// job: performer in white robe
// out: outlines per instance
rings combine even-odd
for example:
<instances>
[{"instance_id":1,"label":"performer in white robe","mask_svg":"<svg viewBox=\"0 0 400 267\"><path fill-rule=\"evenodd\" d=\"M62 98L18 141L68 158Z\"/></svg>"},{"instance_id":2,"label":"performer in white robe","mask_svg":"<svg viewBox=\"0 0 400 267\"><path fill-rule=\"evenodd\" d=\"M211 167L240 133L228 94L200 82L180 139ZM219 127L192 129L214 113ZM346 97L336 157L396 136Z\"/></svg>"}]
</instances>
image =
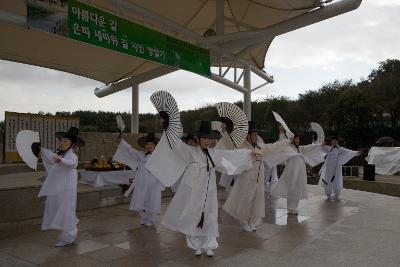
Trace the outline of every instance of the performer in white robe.
<instances>
[{"instance_id":1,"label":"performer in white robe","mask_svg":"<svg viewBox=\"0 0 400 267\"><path fill-rule=\"evenodd\" d=\"M265 215L265 201L264 178L264 167L263 158L268 156L274 153L278 153L290 144L290 140L286 139L272 144L264 144L258 137L259 130L257 130L253 121L249 121L249 127L247 139L240 148L251 150L256 149L260 151L261 157L253 159L252 168L241 173L236 180L230 193L223 207L223 210L239 221L244 231L251 232L256 230L256 226Z\"/></svg>"},{"instance_id":2,"label":"performer in white robe","mask_svg":"<svg viewBox=\"0 0 400 267\"><path fill-rule=\"evenodd\" d=\"M326 155L325 161L320 171L320 176L319 185L325 189L325 193L328 199L333 200L337 199L339 196L343 187L342 166L354 157L360 155L360 151L354 151L338 146L338 136L331 136L330 146L326 145L322 147L327 154Z\"/></svg>"},{"instance_id":3,"label":"performer in white robe","mask_svg":"<svg viewBox=\"0 0 400 267\"><path fill-rule=\"evenodd\" d=\"M73 243L78 234L77 225L79 221L76 216L77 188L77 180L78 176L77 171L78 159L73 150L74 145L78 142L78 138L79 130L72 126L67 133L56 133L62 136L61 143L61 150L56 154L45 148L41 148L41 155L44 166L48 175L39 192L38 197L47 196L41 230L46 230L50 229L61 230L62 232L59 236L55 246L59 247Z\"/></svg>"},{"instance_id":4,"label":"performer in white robe","mask_svg":"<svg viewBox=\"0 0 400 267\"><path fill-rule=\"evenodd\" d=\"M168 177L180 177L181 173L184 171L181 183L167 210L161 222L165 226L171 230L180 232L186 235L187 246L194 250L194 254L198 256L205 252L209 256L214 256L214 251L218 246L217 239L219 235L218 228L218 206L215 170L232 175L239 173L251 167L253 155L256 154L249 150L217 150L209 147L211 143L211 139L215 138L215 134L211 129L211 122L202 121L197 136L199 146L195 148L187 145L181 141L177 141L171 150L165 132L160 141L160 142L146 166L160 181L164 181L164 185L168 186L176 181ZM168 168L164 164L171 164Z\"/></svg>"},{"instance_id":5,"label":"performer in white robe","mask_svg":"<svg viewBox=\"0 0 400 267\"><path fill-rule=\"evenodd\" d=\"M161 192L166 188L144 167L151 156L153 152L158 140L153 133L149 133L147 137L143 137L138 140L138 144L146 150L144 151L139 151L131 147L126 141L122 140L113 158L115 160L126 164L132 168L137 168L137 172L133 186L134 188L129 208L129 210L138 211L141 217L140 224L149 227L155 225L156 215L160 214L161 208Z\"/></svg>"},{"instance_id":6,"label":"performer in white robe","mask_svg":"<svg viewBox=\"0 0 400 267\"><path fill-rule=\"evenodd\" d=\"M300 142L300 137L296 134L292 143L283 153L267 159L268 166L274 166L285 161L285 167L284 171L280 177L278 183L271 192L272 196L282 198L287 198L287 208L288 214L292 214L297 215L299 202L302 199L308 199L306 163L313 167L322 162L325 155L322 150L322 144L312 144L303 146L299 146Z\"/></svg>"}]
</instances>

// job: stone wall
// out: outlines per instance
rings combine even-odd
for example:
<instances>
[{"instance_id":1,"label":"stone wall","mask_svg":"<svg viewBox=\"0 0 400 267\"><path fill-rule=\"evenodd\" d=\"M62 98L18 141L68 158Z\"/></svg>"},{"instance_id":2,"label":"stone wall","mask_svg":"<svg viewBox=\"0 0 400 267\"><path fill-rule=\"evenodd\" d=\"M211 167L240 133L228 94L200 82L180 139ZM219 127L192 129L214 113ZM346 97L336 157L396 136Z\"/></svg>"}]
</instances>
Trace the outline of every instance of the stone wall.
<instances>
[{"instance_id":1,"label":"stone wall","mask_svg":"<svg viewBox=\"0 0 400 267\"><path fill-rule=\"evenodd\" d=\"M75 151L79 157L79 161L89 161L95 158L99 158L103 155L104 159L110 159L114 154L120 141L118 133L107 133L85 132L81 132L80 136L85 142L85 146L80 148ZM135 148L141 150L143 149L137 145L137 141L140 137L148 135L145 133L134 134L128 133L124 133L123 138L131 145ZM4 136L0 135L0 163L4 163Z\"/></svg>"},{"instance_id":2,"label":"stone wall","mask_svg":"<svg viewBox=\"0 0 400 267\"><path fill-rule=\"evenodd\" d=\"M115 152L120 141L118 133L107 133L85 132L81 132L79 137L85 141L85 146L81 147L77 153L80 161L89 161L95 158L100 159L102 155L107 160L113 156ZM142 133L138 134L124 133L123 138L133 147L137 149L142 150L137 144L137 140L141 137L148 134Z\"/></svg>"}]
</instances>

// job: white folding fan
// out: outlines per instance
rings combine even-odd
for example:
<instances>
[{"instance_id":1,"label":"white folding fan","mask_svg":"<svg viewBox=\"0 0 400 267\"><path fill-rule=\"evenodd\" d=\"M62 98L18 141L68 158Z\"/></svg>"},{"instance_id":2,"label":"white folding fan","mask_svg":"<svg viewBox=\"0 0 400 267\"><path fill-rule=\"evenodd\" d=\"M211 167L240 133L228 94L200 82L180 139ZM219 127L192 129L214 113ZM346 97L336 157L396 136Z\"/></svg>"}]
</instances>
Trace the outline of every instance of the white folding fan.
<instances>
[{"instance_id":1,"label":"white folding fan","mask_svg":"<svg viewBox=\"0 0 400 267\"><path fill-rule=\"evenodd\" d=\"M164 112L168 115L168 120L165 125L164 124L167 139L171 149L177 141L180 140L183 134L183 128L180 119L180 115L179 110L177 104L175 100L169 92L165 91L157 91L151 95L150 99L156 109L159 113Z\"/></svg>"},{"instance_id":2,"label":"white folding fan","mask_svg":"<svg viewBox=\"0 0 400 267\"><path fill-rule=\"evenodd\" d=\"M325 136L324 131L321 125L315 122L311 122L311 129L317 134L317 138L316 142L319 143L323 143L325 140Z\"/></svg>"},{"instance_id":3,"label":"white folding fan","mask_svg":"<svg viewBox=\"0 0 400 267\"><path fill-rule=\"evenodd\" d=\"M231 129L226 129L235 147L237 147L243 143L248 133L248 121L247 117L241 109L237 106L233 104L226 102L220 102L215 105L217 109L218 113L221 118L227 118L233 123L232 127L227 127Z\"/></svg>"},{"instance_id":4,"label":"white folding fan","mask_svg":"<svg viewBox=\"0 0 400 267\"><path fill-rule=\"evenodd\" d=\"M286 137L290 139L294 137L293 131L292 133L291 131L283 119L279 114L273 111L272 111L276 121L281 124L283 128L284 128L286 132L285 133Z\"/></svg>"},{"instance_id":5,"label":"white folding fan","mask_svg":"<svg viewBox=\"0 0 400 267\"><path fill-rule=\"evenodd\" d=\"M122 135L122 131L123 132L125 128L125 124L123 120L121 115L117 115L116 120L117 122L117 126L119 130L119 137L120 139Z\"/></svg>"},{"instance_id":6,"label":"white folding fan","mask_svg":"<svg viewBox=\"0 0 400 267\"><path fill-rule=\"evenodd\" d=\"M20 131L19 131L16 137L16 147L19 154L25 163L31 168L35 170L37 169L38 156L40 149L40 137L38 132L36 132L29 130L22 130Z\"/></svg>"}]
</instances>

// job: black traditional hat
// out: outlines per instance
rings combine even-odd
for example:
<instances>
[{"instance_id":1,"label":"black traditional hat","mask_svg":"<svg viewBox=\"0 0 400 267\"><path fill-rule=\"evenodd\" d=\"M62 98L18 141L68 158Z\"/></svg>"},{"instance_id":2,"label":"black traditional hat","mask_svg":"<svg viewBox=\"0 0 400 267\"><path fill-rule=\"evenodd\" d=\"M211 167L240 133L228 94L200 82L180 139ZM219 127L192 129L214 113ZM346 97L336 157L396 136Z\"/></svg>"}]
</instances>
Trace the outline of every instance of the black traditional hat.
<instances>
[{"instance_id":1,"label":"black traditional hat","mask_svg":"<svg viewBox=\"0 0 400 267\"><path fill-rule=\"evenodd\" d=\"M147 143L151 142L155 144L156 146L159 141L159 138L156 137L154 133L148 133L147 136L140 137L137 142L140 147L144 148L146 144Z\"/></svg>"},{"instance_id":2,"label":"black traditional hat","mask_svg":"<svg viewBox=\"0 0 400 267\"><path fill-rule=\"evenodd\" d=\"M70 140L71 140L72 144L81 147L85 145L85 143L79 136L79 129L76 127L70 127L70 129L66 132L57 132L56 131L55 136L60 139L62 138L66 138Z\"/></svg>"},{"instance_id":3,"label":"black traditional hat","mask_svg":"<svg viewBox=\"0 0 400 267\"><path fill-rule=\"evenodd\" d=\"M332 139L338 140L339 139L337 131L333 130L331 131L330 131L329 135L329 139L333 140Z\"/></svg>"},{"instance_id":4,"label":"black traditional hat","mask_svg":"<svg viewBox=\"0 0 400 267\"><path fill-rule=\"evenodd\" d=\"M200 124L199 129L196 134L197 136L197 138L205 138L216 139L218 138L218 134L214 131L212 129L211 125L211 121L201 121Z\"/></svg>"},{"instance_id":5,"label":"black traditional hat","mask_svg":"<svg viewBox=\"0 0 400 267\"><path fill-rule=\"evenodd\" d=\"M248 125L249 125L248 129L248 133L257 132L265 132L265 130L258 129L257 130L256 125L254 121L248 121Z\"/></svg>"},{"instance_id":6,"label":"black traditional hat","mask_svg":"<svg viewBox=\"0 0 400 267\"><path fill-rule=\"evenodd\" d=\"M184 137L185 142L187 142L189 140L196 140L195 136L193 134L189 133L185 136L187 137Z\"/></svg>"},{"instance_id":7,"label":"black traditional hat","mask_svg":"<svg viewBox=\"0 0 400 267\"><path fill-rule=\"evenodd\" d=\"M290 129L290 130L293 134L294 135L293 138L300 137L300 134L294 129Z\"/></svg>"}]
</instances>

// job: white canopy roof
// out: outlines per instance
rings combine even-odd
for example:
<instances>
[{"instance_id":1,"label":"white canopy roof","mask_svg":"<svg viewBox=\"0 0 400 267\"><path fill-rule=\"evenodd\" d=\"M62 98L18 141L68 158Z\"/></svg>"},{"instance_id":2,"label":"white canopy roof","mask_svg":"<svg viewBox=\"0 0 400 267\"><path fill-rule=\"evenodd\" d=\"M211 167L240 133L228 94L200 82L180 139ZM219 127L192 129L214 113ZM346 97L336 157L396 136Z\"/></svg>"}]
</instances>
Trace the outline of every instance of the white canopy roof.
<instances>
[{"instance_id":1,"label":"white canopy roof","mask_svg":"<svg viewBox=\"0 0 400 267\"><path fill-rule=\"evenodd\" d=\"M153 29L210 49L211 53L213 66L228 66L237 61L243 62L252 66L257 69L263 69L267 50L274 36L307 25L296 25L296 19L305 14L319 12L319 18L315 18L313 23L328 18L321 16L332 4L320 9L324 1L308 0L170 0L166 1L152 0L99 0L95 1L82 1L101 9ZM143 79L151 78L151 70L157 69L156 75L164 74L176 70L171 68L160 68L159 64L99 47L77 41L53 34L27 28L24 23L26 18L26 2L21 0L1 0L0 5L0 58L7 60L46 67L79 75L103 82L107 84L112 82L146 73ZM347 5L348 10L357 8L362 0L343 0L338 4ZM211 28L218 35L210 37L203 37L204 33ZM281 33L276 26L285 26L285 22L289 22ZM267 30L275 30L269 34ZM239 33L244 35L235 35Z\"/></svg>"}]
</instances>

